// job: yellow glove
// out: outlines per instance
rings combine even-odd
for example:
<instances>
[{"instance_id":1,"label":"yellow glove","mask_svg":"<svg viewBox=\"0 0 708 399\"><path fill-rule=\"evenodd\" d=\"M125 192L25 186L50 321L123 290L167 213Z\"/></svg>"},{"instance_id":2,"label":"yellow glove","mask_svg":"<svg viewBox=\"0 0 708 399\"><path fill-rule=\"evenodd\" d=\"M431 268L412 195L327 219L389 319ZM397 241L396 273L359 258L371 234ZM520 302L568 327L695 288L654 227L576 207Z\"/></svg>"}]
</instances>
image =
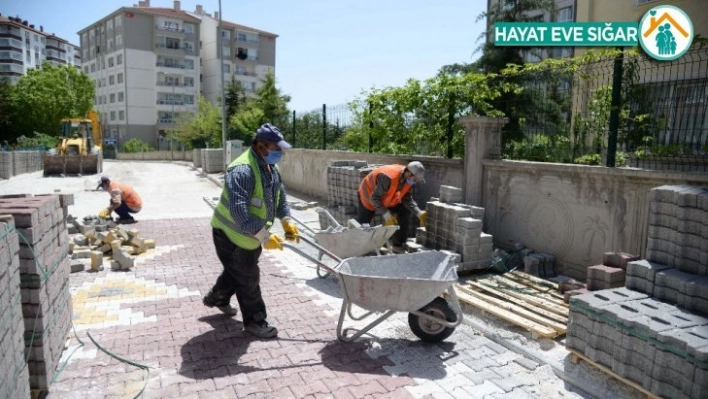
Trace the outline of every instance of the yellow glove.
<instances>
[{"instance_id":1,"label":"yellow glove","mask_svg":"<svg viewBox=\"0 0 708 399\"><path fill-rule=\"evenodd\" d=\"M418 215L421 227L425 227L426 226L427 218L427 211L420 211L422 212Z\"/></svg>"},{"instance_id":2,"label":"yellow glove","mask_svg":"<svg viewBox=\"0 0 708 399\"><path fill-rule=\"evenodd\" d=\"M388 211L386 212L385 212L383 216L384 220L384 226L393 226L398 224L397 222L397 218Z\"/></svg>"},{"instance_id":3,"label":"yellow glove","mask_svg":"<svg viewBox=\"0 0 708 399\"><path fill-rule=\"evenodd\" d=\"M270 233L270 239L263 244L263 248L267 250L281 250L283 249L281 243L284 241L281 237L274 233Z\"/></svg>"},{"instance_id":4,"label":"yellow glove","mask_svg":"<svg viewBox=\"0 0 708 399\"><path fill-rule=\"evenodd\" d=\"M107 208L102 210L98 213L98 217L106 219L110 217L112 210L113 209Z\"/></svg>"},{"instance_id":5,"label":"yellow glove","mask_svg":"<svg viewBox=\"0 0 708 399\"><path fill-rule=\"evenodd\" d=\"M299 236L299 231L297 227L291 218L287 217L284 218L280 220L283 228L286 235L287 236L285 237L290 236L294 237Z\"/></svg>"}]
</instances>

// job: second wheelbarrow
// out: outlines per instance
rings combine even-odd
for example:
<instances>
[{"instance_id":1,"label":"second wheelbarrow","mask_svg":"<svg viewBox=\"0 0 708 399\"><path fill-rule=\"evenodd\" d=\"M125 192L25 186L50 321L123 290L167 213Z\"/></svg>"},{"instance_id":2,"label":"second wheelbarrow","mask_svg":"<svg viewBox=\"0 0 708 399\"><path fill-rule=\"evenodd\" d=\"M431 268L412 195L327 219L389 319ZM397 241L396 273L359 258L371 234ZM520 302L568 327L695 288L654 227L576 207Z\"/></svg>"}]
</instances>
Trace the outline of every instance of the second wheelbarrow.
<instances>
[{"instance_id":1,"label":"second wheelbarrow","mask_svg":"<svg viewBox=\"0 0 708 399\"><path fill-rule=\"evenodd\" d=\"M438 342L448 338L462 321L463 316L454 287L458 277L450 256L438 251L430 251L389 256L340 258L306 237L300 236L301 240L315 247L328 256L339 262L339 265L333 268L305 252L295 245L287 242L282 244L338 277L343 299L337 330L338 339L347 342L355 340L397 312L408 312L408 323L413 333L422 340L428 342ZM384 313L350 336L343 327L346 314L354 321L362 320L375 313ZM367 312L358 316L352 313L353 304L363 309ZM451 304L439 294L446 290L451 300Z\"/></svg>"}]
</instances>

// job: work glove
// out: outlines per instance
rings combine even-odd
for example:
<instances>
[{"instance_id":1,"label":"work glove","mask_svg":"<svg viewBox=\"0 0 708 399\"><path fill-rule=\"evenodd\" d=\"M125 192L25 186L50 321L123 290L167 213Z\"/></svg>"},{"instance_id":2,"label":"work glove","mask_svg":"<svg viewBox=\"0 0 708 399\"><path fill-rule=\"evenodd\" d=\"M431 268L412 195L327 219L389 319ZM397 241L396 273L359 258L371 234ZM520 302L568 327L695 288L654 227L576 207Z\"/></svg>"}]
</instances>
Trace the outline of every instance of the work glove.
<instances>
[{"instance_id":1,"label":"work glove","mask_svg":"<svg viewBox=\"0 0 708 399\"><path fill-rule=\"evenodd\" d=\"M293 221L291 217L286 217L281 219L281 223L285 233L286 239L290 241L294 241L299 242L299 231L297 227Z\"/></svg>"},{"instance_id":2,"label":"work glove","mask_svg":"<svg viewBox=\"0 0 708 399\"><path fill-rule=\"evenodd\" d=\"M271 233L269 239L263 244L263 248L267 250L282 250L283 248L281 244L284 241L281 237L274 233Z\"/></svg>"},{"instance_id":3,"label":"work glove","mask_svg":"<svg viewBox=\"0 0 708 399\"><path fill-rule=\"evenodd\" d=\"M392 226L397 225L397 219L390 211L386 211L383 215L384 221L384 226Z\"/></svg>"},{"instance_id":4,"label":"work glove","mask_svg":"<svg viewBox=\"0 0 708 399\"><path fill-rule=\"evenodd\" d=\"M427 211L421 211L418 215L418 216L420 223L420 227L424 227L426 226L427 218Z\"/></svg>"},{"instance_id":5,"label":"work glove","mask_svg":"<svg viewBox=\"0 0 708 399\"><path fill-rule=\"evenodd\" d=\"M109 219L112 212L112 209L108 208L101 210L98 214L99 217L105 219Z\"/></svg>"}]
</instances>

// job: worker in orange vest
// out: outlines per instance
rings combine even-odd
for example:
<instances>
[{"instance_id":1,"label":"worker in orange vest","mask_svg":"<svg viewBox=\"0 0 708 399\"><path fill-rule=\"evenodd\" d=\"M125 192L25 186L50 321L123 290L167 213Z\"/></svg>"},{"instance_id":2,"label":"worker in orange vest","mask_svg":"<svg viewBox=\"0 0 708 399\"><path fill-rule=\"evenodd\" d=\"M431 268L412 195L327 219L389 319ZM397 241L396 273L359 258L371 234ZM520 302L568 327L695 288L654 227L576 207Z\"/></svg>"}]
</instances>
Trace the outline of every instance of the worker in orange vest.
<instances>
[{"instance_id":1,"label":"worker in orange vest","mask_svg":"<svg viewBox=\"0 0 708 399\"><path fill-rule=\"evenodd\" d=\"M359 185L359 202L357 218L358 223L370 223L376 212L383 215L385 225L389 226L398 224L400 228L391 238L394 252L399 253L405 252L404 246L408 238L411 214L415 214L419 218L421 226L425 226L427 213L419 209L409 190L417 183L424 183L425 169L421 162L413 161L405 165L394 164L377 167L368 174Z\"/></svg>"},{"instance_id":2,"label":"worker in orange vest","mask_svg":"<svg viewBox=\"0 0 708 399\"><path fill-rule=\"evenodd\" d=\"M99 212L99 217L104 218L110 218L113 211L119 216L117 222L124 224L135 223L135 220L131 214L139 213L142 208L142 201L140 197L133 187L110 180L107 176L102 176L98 183L97 190L102 189L109 192L110 196L110 202L107 208Z\"/></svg>"}]
</instances>

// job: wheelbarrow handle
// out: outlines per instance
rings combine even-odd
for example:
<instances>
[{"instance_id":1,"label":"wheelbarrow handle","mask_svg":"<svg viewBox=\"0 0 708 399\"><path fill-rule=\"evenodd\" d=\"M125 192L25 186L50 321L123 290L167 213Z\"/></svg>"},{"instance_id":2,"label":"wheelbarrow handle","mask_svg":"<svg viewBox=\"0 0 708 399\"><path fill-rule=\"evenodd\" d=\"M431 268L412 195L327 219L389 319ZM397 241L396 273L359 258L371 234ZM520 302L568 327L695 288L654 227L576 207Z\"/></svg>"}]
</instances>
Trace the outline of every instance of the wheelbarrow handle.
<instances>
[{"instance_id":1,"label":"wheelbarrow handle","mask_svg":"<svg viewBox=\"0 0 708 399\"><path fill-rule=\"evenodd\" d=\"M296 237L291 236L286 234L286 238L298 238L316 249L321 252L325 254L334 260L339 263L342 259L327 249L323 247L317 243L310 237L300 235Z\"/></svg>"},{"instance_id":2,"label":"wheelbarrow handle","mask_svg":"<svg viewBox=\"0 0 708 399\"><path fill-rule=\"evenodd\" d=\"M313 235L317 233L311 228L301 221L291 215L290 218L300 225L306 230Z\"/></svg>"},{"instance_id":3,"label":"wheelbarrow handle","mask_svg":"<svg viewBox=\"0 0 708 399\"><path fill-rule=\"evenodd\" d=\"M296 245L286 241L281 243L284 248L288 248L292 250L300 255L316 264L324 269L329 273L334 275L338 274L336 270L328 265L312 256L304 251ZM302 235L300 238L303 239Z\"/></svg>"}]
</instances>

